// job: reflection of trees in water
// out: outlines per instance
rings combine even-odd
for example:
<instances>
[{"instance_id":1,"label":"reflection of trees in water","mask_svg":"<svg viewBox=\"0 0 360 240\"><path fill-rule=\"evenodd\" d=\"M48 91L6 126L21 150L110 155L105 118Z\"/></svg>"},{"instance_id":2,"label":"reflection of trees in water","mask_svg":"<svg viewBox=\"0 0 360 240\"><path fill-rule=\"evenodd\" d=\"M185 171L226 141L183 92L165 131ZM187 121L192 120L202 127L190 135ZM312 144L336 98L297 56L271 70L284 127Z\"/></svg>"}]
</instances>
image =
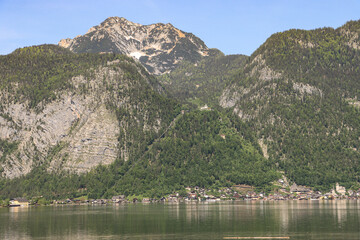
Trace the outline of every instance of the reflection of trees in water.
<instances>
[{"instance_id":1,"label":"reflection of trees in water","mask_svg":"<svg viewBox=\"0 0 360 240\"><path fill-rule=\"evenodd\" d=\"M264 233L270 231L280 232L280 223L279 215L268 202L256 201L258 202L246 201L241 201L239 202L226 202L203 204L205 203L193 204L186 204L186 218L187 224L197 224L212 225L211 231L216 232L216 230L229 233L242 232L253 233L251 232Z\"/></svg>"},{"instance_id":2,"label":"reflection of trees in water","mask_svg":"<svg viewBox=\"0 0 360 240\"><path fill-rule=\"evenodd\" d=\"M0 216L1 216L0 223L0 239L30 239L30 237L26 231L21 231L26 227L22 225L23 220L28 221L30 208L26 207L9 207L11 208L1 209ZM6 217L5 224L3 219L5 216ZM7 213L4 212L7 211Z\"/></svg>"},{"instance_id":3,"label":"reflection of trees in water","mask_svg":"<svg viewBox=\"0 0 360 240\"><path fill-rule=\"evenodd\" d=\"M279 208L281 213L280 219L283 227L287 229L290 232L304 231L311 232L319 231L326 232L343 231L345 226L350 230L355 226L359 226L359 214L360 206L357 201L347 200L323 200L317 201L286 201L283 208Z\"/></svg>"},{"instance_id":4,"label":"reflection of trees in water","mask_svg":"<svg viewBox=\"0 0 360 240\"><path fill-rule=\"evenodd\" d=\"M309 237L323 236L331 234L349 234L358 235L360 201L336 200L332 201L251 201L179 204L128 204L103 207L87 206L40 207L0 209L0 239L58 238L63 235L67 238L93 238L107 236L153 236L157 239L161 236L171 236L168 234L188 234L192 236L211 234L216 236L231 235L251 236L258 235L273 235L310 234Z\"/></svg>"}]
</instances>

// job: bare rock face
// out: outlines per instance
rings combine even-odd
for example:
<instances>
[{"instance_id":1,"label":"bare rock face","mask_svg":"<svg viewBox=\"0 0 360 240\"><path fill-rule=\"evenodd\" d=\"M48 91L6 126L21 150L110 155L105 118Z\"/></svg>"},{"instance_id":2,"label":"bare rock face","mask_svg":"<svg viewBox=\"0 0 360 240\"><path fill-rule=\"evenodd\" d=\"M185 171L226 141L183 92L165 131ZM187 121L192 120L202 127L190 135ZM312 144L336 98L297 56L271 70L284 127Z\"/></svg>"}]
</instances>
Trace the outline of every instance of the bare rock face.
<instances>
[{"instance_id":1,"label":"bare rock face","mask_svg":"<svg viewBox=\"0 0 360 240\"><path fill-rule=\"evenodd\" d=\"M84 172L99 164L109 164L113 162L117 156L118 152L118 141L119 125L115 115L105 108L103 99L94 91L91 95L86 97L73 93L65 93L58 99L46 105L40 113L26 107L26 103L20 104L11 104L5 109L4 113L12 119L12 122L0 117L1 139L11 142L18 142L18 149L8 157L2 165L3 172L3 176L10 178L16 177L30 172L33 166L43 163L48 160L47 157L51 154L50 170L65 169L76 172Z\"/></svg>"},{"instance_id":2,"label":"bare rock face","mask_svg":"<svg viewBox=\"0 0 360 240\"><path fill-rule=\"evenodd\" d=\"M0 140L12 144L16 143L16 149L2 158L4 153L0 151L0 176L8 178L12 178L27 174L35 167L46 164L49 171L60 171L64 170L79 173L86 172L100 164L107 165L112 163L118 158L127 161L129 153L126 144L132 141L130 134L126 135L128 126L134 122L135 117L149 114L129 100L130 96L124 93L138 88L139 84L146 84L146 75L143 82L137 82L126 78L121 68L117 66L115 62L109 62L107 66L94 69L91 77L79 76L71 78L72 89L58 93L58 98L52 102L44 104L40 109L33 109L28 107L28 102L16 103L12 102L2 105L2 110L0 116ZM149 131L158 132L161 122L161 118L159 115L155 123L144 120L138 124L143 133ZM110 102L117 109L127 109L129 113L127 119L119 120L114 110L109 107ZM136 116L130 116L135 111L141 112ZM5 96L6 92L0 92L0 97ZM133 64L140 72L138 64ZM82 92L86 85L86 93Z\"/></svg>"},{"instance_id":3,"label":"bare rock face","mask_svg":"<svg viewBox=\"0 0 360 240\"><path fill-rule=\"evenodd\" d=\"M95 53L98 52L111 52L125 54L139 60L147 69L150 73L157 74L162 74L170 71L175 68L180 61L185 60L192 62L197 62L204 56L208 56L210 51L201 39L190 33L183 32L170 24L164 24L160 23L148 25L143 25L131 22L124 18L114 17L110 17L99 25L91 28L86 34L78 36L73 39L62 39L58 44L62 47L67 48L76 53L89 52Z\"/></svg>"},{"instance_id":4,"label":"bare rock face","mask_svg":"<svg viewBox=\"0 0 360 240\"><path fill-rule=\"evenodd\" d=\"M3 175L10 178L19 176L28 173L31 169L34 163L34 159L45 155L51 146L55 146L67 133L76 118L65 98L62 99L47 105L47 106L40 114L28 109L25 104L10 104L4 112L11 118L12 121L2 118L0 127L2 131L1 138L10 142L18 142L18 147L16 151L10 155L2 165L3 171Z\"/></svg>"},{"instance_id":5,"label":"bare rock face","mask_svg":"<svg viewBox=\"0 0 360 240\"><path fill-rule=\"evenodd\" d=\"M102 104L91 111L87 111L90 109L83 109L86 111L79 111L74 123L70 129L70 133L62 139L60 151L56 161L51 161L51 169L60 169L78 172L85 172L95 166L100 164L107 165L112 163L116 159L118 152L118 140L119 126L115 115L106 109L105 105ZM80 106L83 103L79 102Z\"/></svg>"},{"instance_id":6,"label":"bare rock face","mask_svg":"<svg viewBox=\"0 0 360 240\"><path fill-rule=\"evenodd\" d=\"M245 102L250 101L258 101L267 96L269 90L273 91L276 87L276 85L273 81L281 78L281 73L273 70L267 65L265 60L263 56L260 54L251 59L253 60L244 66L246 72L241 78L257 79L250 84L240 85L239 86L236 82L226 87L223 92L219 99L219 105L224 108L230 108L234 107L233 112L241 118L241 119L246 120L252 119L259 115L259 114L266 105L262 105L255 111L248 111L244 109L241 105Z\"/></svg>"}]
</instances>

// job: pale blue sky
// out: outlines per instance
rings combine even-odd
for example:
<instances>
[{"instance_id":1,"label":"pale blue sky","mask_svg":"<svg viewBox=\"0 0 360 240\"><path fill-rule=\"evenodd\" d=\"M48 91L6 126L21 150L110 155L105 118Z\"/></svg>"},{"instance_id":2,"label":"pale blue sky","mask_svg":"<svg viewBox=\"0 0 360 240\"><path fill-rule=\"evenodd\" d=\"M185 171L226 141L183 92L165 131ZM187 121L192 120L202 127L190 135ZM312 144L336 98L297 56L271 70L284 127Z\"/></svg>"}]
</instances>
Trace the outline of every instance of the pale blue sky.
<instances>
[{"instance_id":1,"label":"pale blue sky","mask_svg":"<svg viewBox=\"0 0 360 240\"><path fill-rule=\"evenodd\" d=\"M0 54L7 54L20 47L49 43L55 44L62 38L73 37L86 33L89 28L100 23L108 17L113 16L124 17L131 21L143 24L148 24L160 22L166 23L170 22L176 27L184 31L191 32L199 37L206 43L208 47L217 48L227 54L245 54L249 55L257 49L271 34L293 28L310 29L322 27L338 27L350 20L360 20L360 0L305 0L301 1L291 0L169 0L69 0L0 0Z\"/></svg>"}]
</instances>

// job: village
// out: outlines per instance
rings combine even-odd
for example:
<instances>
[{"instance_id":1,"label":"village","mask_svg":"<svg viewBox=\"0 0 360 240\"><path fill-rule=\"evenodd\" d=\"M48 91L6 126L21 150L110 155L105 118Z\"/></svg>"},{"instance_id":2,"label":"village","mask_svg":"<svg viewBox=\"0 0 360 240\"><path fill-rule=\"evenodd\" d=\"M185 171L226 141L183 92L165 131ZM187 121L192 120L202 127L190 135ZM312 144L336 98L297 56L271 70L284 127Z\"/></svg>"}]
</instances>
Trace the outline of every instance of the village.
<instances>
[{"instance_id":1,"label":"village","mask_svg":"<svg viewBox=\"0 0 360 240\"><path fill-rule=\"evenodd\" d=\"M120 195L114 196L110 199L88 199L87 197L71 198L60 200L44 201L42 196L28 200L25 198L16 198L12 199L6 204L2 204L2 206L13 207L27 207L33 205L63 205L67 204L78 205L90 205L115 204L138 203L183 203L206 202L231 201L258 201L267 201L296 200L327 200L348 199L355 200L360 199L360 188L356 191L346 189L338 184L330 192L324 193L318 191L314 191L309 187L293 184L289 187L283 180L279 180L278 183L279 188L274 192L267 194L263 192L256 192L254 187L247 185L234 185L236 186L222 188L218 190L213 190L197 187L187 187L186 192L176 192L160 199L155 199L143 197L130 196Z\"/></svg>"}]
</instances>

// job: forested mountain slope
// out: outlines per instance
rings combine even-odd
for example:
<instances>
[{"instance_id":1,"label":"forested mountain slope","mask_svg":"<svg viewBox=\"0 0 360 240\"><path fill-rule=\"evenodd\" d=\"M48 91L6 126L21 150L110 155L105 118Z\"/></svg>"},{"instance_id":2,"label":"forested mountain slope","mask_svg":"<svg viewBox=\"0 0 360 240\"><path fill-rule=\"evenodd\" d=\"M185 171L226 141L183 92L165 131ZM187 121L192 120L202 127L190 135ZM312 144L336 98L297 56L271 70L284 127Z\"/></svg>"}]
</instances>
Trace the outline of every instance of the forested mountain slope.
<instances>
[{"instance_id":1,"label":"forested mountain slope","mask_svg":"<svg viewBox=\"0 0 360 240\"><path fill-rule=\"evenodd\" d=\"M308 31L302 30L292 30L272 35L250 58L243 71L236 76L232 83L227 86L220 99L220 105L226 108L232 108L234 113L247 122L256 132L257 138L267 145L268 155L276 161L279 167L292 180L299 184L314 186L330 186L336 182L341 182L348 187L358 182L360 169L360 114L358 106L360 94L360 43L359 39L360 21L352 21L337 29L325 28Z\"/></svg>"},{"instance_id":2,"label":"forested mountain slope","mask_svg":"<svg viewBox=\"0 0 360 240\"><path fill-rule=\"evenodd\" d=\"M154 196L161 196L169 192L189 186L195 186L211 188L228 187L237 184L247 184L258 187L263 188L281 177L273 163L262 156L260 147L252 134L241 121L231 114L227 114L216 111L195 111L182 115L177 121L173 128L168 131L163 138L151 145L144 155L131 165L120 181L114 185L115 191L127 194L142 194Z\"/></svg>"},{"instance_id":3,"label":"forested mountain slope","mask_svg":"<svg viewBox=\"0 0 360 240\"><path fill-rule=\"evenodd\" d=\"M249 184L262 189L271 189L271 183L282 176L277 171L274 163L262 156L260 148L252 134L238 118L230 113L221 113L217 111L196 111L192 112L186 112L177 116L169 129L165 129L162 135L148 146L142 154L127 161L118 160L107 166L101 165L84 174L67 174L63 172L50 173L42 166L35 168L27 175L12 180L0 179L0 196L15 196L19 195L36 196L42 195L49 199L87 195L91 198L110 197L120 194L159 198L175 191L185 192L185 187L192 186L204 187L210 189L215 189L236 184Z\"/></svg>"},{"instance_id":4,"label":"forested mountain slope","mask_svg":"<svg viewBox=\"0 0 360 240\"><path fill-rule=\"evenodd\" d=\"M170 99L157 81L138 63L126 56L113 54L76 54L55 45L43 45L19 49L9 55L1 56L0 67L1 88L0 143L1 164L0 195L4 197L27 196L46 196L46 198L71 197L86 195L93 198L108 197L119 194L160 197L188 186L196 186L214 188L243 183L265 188L273 181L280 177L273 163L262 156L260 148L250 129L246 128L242 121L231 114L214 110L186 112L177 101Z\"/></svg>"},{"instance_id":5,"label":"forested mountain slope","mask_svg":"<svg viewBox=\"0 0 360 240\"><path fill-rule=\"evenodd\" d=\"M247 184L268 190L273 181L285 175L290 181L327 190L338 182L345 187L358 186L360 169L360 21L352 21L337 29L291 30L273 35L249 57L238 55L227 56L192 39L204 47L196 48L182 38L192 37L168 25L142 26L116 18L110 18L101 25L91 30L86 36L62 42L70 47L94 47L91 36L97 36L105 30L115 34L119 26L130 31L122 40L129 38L131 45L136 43L128 37L150 28L163 37L158 30L163 28L171 45L163 45L154 59L161 60L161 51L174 50L193 56L191 51L197 51L193 59L175 58L175 64L161 70L173 72L154 78L136 59L112 53L74 53L56 45L43 45L19 49L8 55L0 57L0 197L33 196L52 198L86 195L92 198L109 197L118 194L158 197L192 186L214 188L239 184ZM204 111L193 110L192 103L201 106L208 103L212 109Z\"/></svg>"},{"instance_id":6,"label":"forested mountain slope","mask_svg":"<svg viewBox=\"0 0 360 240\"><path fill-rule=\"evenodd\" d=\"M203 58L201 61L195 64L184 60L181 64L179 64L172 72L157 77L167 91L174 97L182 102L189 102L203 107L205 104L213 106L218 104L218 99L224 89L225 86L230 80L233 75L241 70L249 56L241 55L225 55L218 50L217 54Z\"/></svg>"},{"instance_id":7,"label":"forested mountain slope","mask_svg":"<svg viewBox=\"0 0 360 240\"><path fill-rule=\"evenodd\" d=\"M1 173L3 177L13 178L30 172L32 168L46 164L49 171L56 171L85 172L100 164L108 165L119 158L126 161L145 149L146 145L159 135L163 127L167 126L180 111L179 105L174 101L166 97L162 88L153 77L148 74L142 66L129 57L112 54L75 54L63 48L53 45L44 45L19 49L13 53L5 56L0 56L0 94L1 104L0 125L1 129L0 138Z\"/></svg>"}]
</instances>

